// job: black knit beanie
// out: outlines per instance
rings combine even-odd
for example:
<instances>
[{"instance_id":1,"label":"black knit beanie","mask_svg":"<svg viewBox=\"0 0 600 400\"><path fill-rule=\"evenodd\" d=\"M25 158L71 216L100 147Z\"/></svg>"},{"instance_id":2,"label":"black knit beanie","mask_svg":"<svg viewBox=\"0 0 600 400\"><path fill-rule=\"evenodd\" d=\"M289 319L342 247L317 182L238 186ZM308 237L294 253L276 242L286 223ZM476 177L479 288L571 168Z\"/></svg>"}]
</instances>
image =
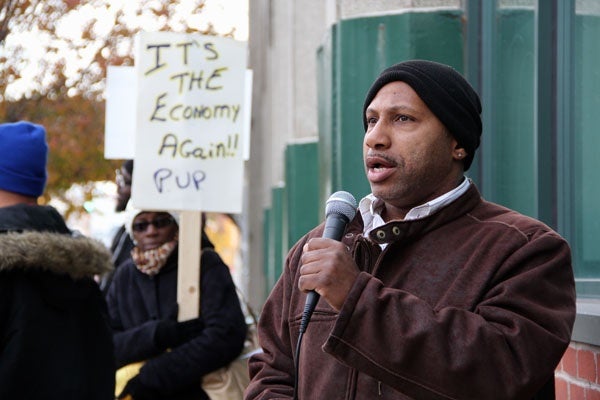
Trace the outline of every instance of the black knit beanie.
<instances>
[{"instance_id":1,"label":"black knit beanie","mask_svg":"<svg viewBox=\"0 0 600 400\"><path fill-rule=\"evenodd\" d=\"M482 124L480 116L482 110L479 97L472 87L463 76L450 66L434 62L421 60L412 60L396 64L384 70L372 85L367 94L363 109L363 120L365 132L367 128L366 110L380 89L388 83L401 80L411 86L423 101L449 131L457 141L468 153L464 161L464 171L468 170L472 162L475 151L479 146L482 129Z\"/></svg>"}]
</instances>

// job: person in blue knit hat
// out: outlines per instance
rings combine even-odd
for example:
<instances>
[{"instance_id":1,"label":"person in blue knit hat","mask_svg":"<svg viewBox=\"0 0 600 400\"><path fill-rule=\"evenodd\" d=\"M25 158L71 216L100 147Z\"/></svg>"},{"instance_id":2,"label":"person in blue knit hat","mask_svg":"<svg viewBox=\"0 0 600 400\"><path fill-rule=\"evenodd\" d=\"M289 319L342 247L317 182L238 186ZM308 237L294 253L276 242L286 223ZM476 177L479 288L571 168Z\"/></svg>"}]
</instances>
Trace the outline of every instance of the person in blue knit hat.
<instances>
[{"instance_id":1,"label":"person in blue knit hat","mask_svg":"<svg viewBox=\"0 0 600 400\"><path fill-rule=\"evenodd\" d=\"M81 399L108 400L114 398L114 381L115 365L111 332L107 320L106 303L93 276L108 272L112 267L109 252L101 242L75 234L67 227L63 218L53 207L38 205L38 197L44 193L47 179L46 167L48 151L45 127L30 122L0 123L0 399Z\"/></svg>"}]
</instances>

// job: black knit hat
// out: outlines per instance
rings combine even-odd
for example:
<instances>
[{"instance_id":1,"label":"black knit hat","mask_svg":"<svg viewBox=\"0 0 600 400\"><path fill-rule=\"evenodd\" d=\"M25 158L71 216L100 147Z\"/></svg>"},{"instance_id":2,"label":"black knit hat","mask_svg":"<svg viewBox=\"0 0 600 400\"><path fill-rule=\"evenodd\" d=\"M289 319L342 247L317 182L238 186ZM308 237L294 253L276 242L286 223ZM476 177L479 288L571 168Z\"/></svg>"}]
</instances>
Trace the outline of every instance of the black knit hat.
<instances>
[{"instance_id":1,"label":"black knit hat","mask_svg":"<svg viewBox=\"0 0 600 400\"><path fill-rule=\"evenodd\" d=\"M412 60L396 64L384 70L379 76L368 91L363 108L363 121L365 130L367 129L366 110L380 89L389 83L396 81L403 81L409 85L443 124L457 141L459 145L465 149L468 154L464 160L464 171L468 170L473 159L475 151L479 146L482 129L480 100L478 95L462 75L450 66L434 62L421 60Z\"/></svg>"}]
</instances>

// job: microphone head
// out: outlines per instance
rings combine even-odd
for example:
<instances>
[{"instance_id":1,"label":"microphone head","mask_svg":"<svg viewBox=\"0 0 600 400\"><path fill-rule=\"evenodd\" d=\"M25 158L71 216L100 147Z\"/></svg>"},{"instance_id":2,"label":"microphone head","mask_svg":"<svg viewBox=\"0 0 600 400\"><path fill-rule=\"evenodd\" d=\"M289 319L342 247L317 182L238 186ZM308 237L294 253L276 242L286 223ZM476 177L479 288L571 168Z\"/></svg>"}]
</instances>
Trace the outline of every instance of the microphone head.
<instances>
[{"instance_id":1,"label":"microphone head","mask_svg":"<svg viewBox=\"0 0 600 400\"><path fill-rule=\"evenodd\" d=\"M332 194L326 202L326 217L335 214L343 216L349 221L353 219L356 213L357 205L356 200L353 195L345 191L339 191Z\"/></svg>"}]
</instances>

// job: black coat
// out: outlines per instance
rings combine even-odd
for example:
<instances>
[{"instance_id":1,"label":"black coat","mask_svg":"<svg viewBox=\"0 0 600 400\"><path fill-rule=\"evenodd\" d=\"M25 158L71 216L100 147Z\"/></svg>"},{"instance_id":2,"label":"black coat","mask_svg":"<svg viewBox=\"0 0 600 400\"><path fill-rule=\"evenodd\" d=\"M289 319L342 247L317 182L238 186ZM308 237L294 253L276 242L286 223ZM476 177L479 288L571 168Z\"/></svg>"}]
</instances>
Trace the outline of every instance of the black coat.
<instances>
[{"instance_id":1,"label":"black coat","mask_svg":"<svg viewBox=\"0 0 600 400\"><path fill-rule=\"evenodd\" d=\"M114 332L115 351L118 367L137 361L147 360L139 374L140 382L163 399L199 399L206 398L200 386L202 376L229 363L241 353L246 333L246 325L234 284L229 270L217 253L208 248L201 253L201 315L199 319L201 327L193 338L165 352L155 341L156 330L162 320L177 320L177 274L178 248L175 249L158 275L151 277L138 271L131 259L117 269L107 296L110 317Z\"/></svg>"},{"instance_id":2,"label":"black coat","mask_svg":"<svg viewBox=\"0 0 600 400\"><path fill-rule=\"evenodd\" d=\"M93 275L104 273L111 268L110 254L100 242L80 236L72 235L59 214L51 207L17 205L0 209L0 399L87 399L108 400L114 398L114 363L112 339L106 316L106 305Z\"/></svg>"}]
</instances>

